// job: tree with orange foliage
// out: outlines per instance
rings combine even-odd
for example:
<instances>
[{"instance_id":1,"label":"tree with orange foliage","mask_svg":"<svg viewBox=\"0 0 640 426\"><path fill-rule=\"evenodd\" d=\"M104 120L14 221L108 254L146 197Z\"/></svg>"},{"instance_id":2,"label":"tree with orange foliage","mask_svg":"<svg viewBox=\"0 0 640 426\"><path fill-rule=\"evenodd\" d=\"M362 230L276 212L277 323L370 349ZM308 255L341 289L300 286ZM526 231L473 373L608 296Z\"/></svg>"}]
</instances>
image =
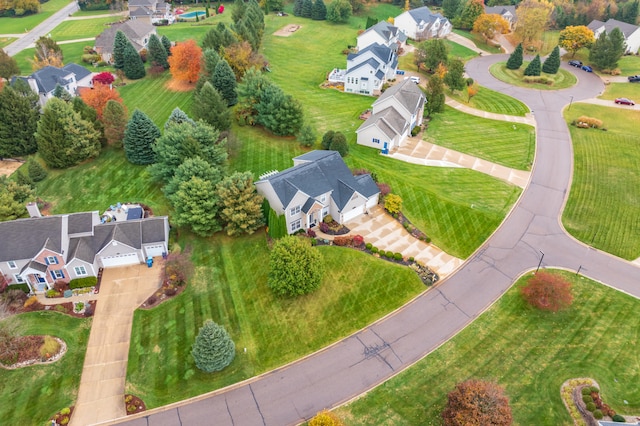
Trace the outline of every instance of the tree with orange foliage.
<instances>
[{"instance_id":1,"label":"tree with orange foliage","mask_svg":"<svg viewBox=\"0 0 640 426\"><path fill-rule=\"evenodd\" d=\"M478 93L478 89L476 85L475 84L471 84L467 86L468 103L470 100L470 99Z\"/></svg>"},{"instance_id":2,"label":"tree with orange foliage","mask_svg":"<svg viewBox=\"0 0 640 426\"><path fill-rule=\"evenodd\" d=\"M116 89L112 89L109 85L101 84L95 84L93 89L81 90L80 96L85 103L96 110L98 119L101 121L103 110L109 100L114 100L122 104L123 101Z\"/></svg>"},{"instance_id":3,"label":"tree with orange foliage","mask_svg":"<svg viewBox=\"0 0 640 426\"><path fill-rule=\"evenodd\" d=\"M501 387L495 383L471 379L457 384L455 389L449 393L446 407L442 414L445 426L489 425L502 426L512 425L513 420L508 398Z\"/></svg>"},{"instance_id":4,"label":"tree with orange foliage","mask_svg":"<svg viewBox=\"0 0 640 426\"><path fill-rule=\"evenodd\" d=\"M530 305L539 309L548 311L555 312L568 307L571 305L573 298L571 291L571 283L565 280L561 275L542 271L537 271L534 276L529 279L527 284L521 291L523 297Z\"/></svg>"},{"instance_id":5,"label":"tree with orange foliage","mask_svg":"<svg viewBox=\"0 0 640 426\"><path fill-rule=\"evenodd\" d=\"M496 14L485 14L483 13L477 18L473 24L473 32L481 34L487 39L493 39L496 34L504 34L508 33L510 28L507 20L500 15Z\"/></svg>"},{"instance_id":6,"label":"tree with orange foliage","mask_svg":"<svg viewBox=\"0 0 640 426\"><path fill-rule=\"evenodd\" d=\"M198 80L201 62L202 50L193 39L191 39L184 42L179 43L171 48L171 54L168 59L171 75L172 73L173 78L179 81L189 83L194 83Z\"/></svg>"}]
</instances>

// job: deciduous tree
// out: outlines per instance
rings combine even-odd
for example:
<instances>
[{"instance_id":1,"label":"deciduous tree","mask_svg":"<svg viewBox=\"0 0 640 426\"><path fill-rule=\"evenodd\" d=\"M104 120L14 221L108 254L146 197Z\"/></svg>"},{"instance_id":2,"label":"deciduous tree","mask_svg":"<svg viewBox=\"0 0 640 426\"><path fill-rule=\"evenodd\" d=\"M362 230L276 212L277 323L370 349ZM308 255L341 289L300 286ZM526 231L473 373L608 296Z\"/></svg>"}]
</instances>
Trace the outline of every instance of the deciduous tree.
<instances>
[{"instance_id":1,"label":"deciduous tree","mask_svg":"<svg viewBox=\"0 0 640 426\"><path fill-rule=\"evenodd\" d=\"M525 45L529 46L535 41L540 39L544 31L549 28L551 15L554 8L552 3L546 0L523 0L519 5L516 11L517 19L515 33L522 40Z\"/></svg>"},{"instance_id":2,"label":"deciduous tree","mask_svg":"<svg viewBox=\"0 0 640 426\"><path fill-rule=\"evenodd\" d=\"M197 81L200 71L200 63L202 54L202 50L192 38L188 40L180 43L171 48L171 55L168 59L168 61L173 78L179 81L189 83L194 83Z\"/></svg>"},{"instance_id":3,"label":"deciduous tree","mask_svg":"<svg viewBox=\"0 0 640 426\"><path fill-rule=\"evenodd\" d=\"M38 109L32 103L34 93L29 89L27 96L22 95L14 86L6 84L0 92L0 158L5 157L14 157L27 155L35 153L37 149L36 140L34 134L36 130L39 117Z\"/></svg>"},{"instance_id":4,"label":"deciduous tree","mask_svg":"<svg viewBox=\"0 0 640 426\"><path fill-rule=\"evenodd\" d=\"M26 202L34 200L34 195L32 189L26 185L21 185L5 176L0 176L0 221L14 220L18 218L23 217L26 213Z\"/></svg>"},{"instance_id":5,"label":"deciduous tree","mask_svg":"<svg viewBox=\"0 0 640 426\"><path fill-rule=\"evenodd\" d=\"M446 64L448 60L448 48L443 39L431 39L420 44L419 48L424 52L423 55L425 59L424 65L426 69L432 72L437 68L439 64Z\"/></svg>"},{"instance_id":6,"label":"deciduous tree","mask_svg":"<svg viewBox=\"0 0 640 426\"><path fill-rule=\"evenodd\" d=\"M225 328L208 319L201 328L192 349L192 355L195 361L196 366L201 370L207 372L213 372L222 370L232 362L235 356L235 345Z\"/></svg>"},{"instance_id":7,"label":"deciduous tree","mask_svg":"<svg viewBox=\"0 0 640 426\"><path fill-rule=\"evenodd\" d=\"M571 283L558 274L551 273L544 271L537 271L528 281L521 291L523 298L532 306L538 309L554 312L567 308L571 305L573 298L571 290Z\"/></svg>"},{"instance_id":8,"label":"deciduous tree","mask_svg":"<svg viewBox=\"0 0 640 426\"><path fill-rule=\"evenodd\" d=\"M245 233L250 234L254 233L257 229L264 225L264 220L262 208L263 197L258 194L253 183L252 172L237 172L222 180L216 187L217 197L219 201L219 208L220 220L224 224L224 228L228 235L233 236Z\"/></svg>"},{"instance_id":9,"label":"deciduous tree","mask_svg":"<svg viewBox=\"0 0 640 426\"><path fill-rule=\"evenodd\" d=\"M64 59L62 50L54 40L48 37L42 36L35 42L35 53L32 67L34 71L45 67L46 66L63 67L63 59Z\"/></svg>"},{"instance_id":10,"label":"deciduous tree","mask_svg":"<svg viewBox=\"0 0 640 426\"><path fill-rule=\"evenodd\" d=\"M457 20L455 21L458 23L458 27L462 29L471 29L478 18L480 16L484 13L484 4L483 0L467 0Z\"/></svg>"},{"instance_id":11,"label":"deciduous tree","mask_svg":"<svg viewBox=\"0 0 640 426\"><path fill-rule=\"evenodd\" d=\"M473 31L483 35L487 39L493 39L496 34L505 34L509 32L510 27L508 21L500 15L496 14L486 14L482 13L473 24Z\"/></svg>"},{"instance_id":12,"label":"deciduous tree","mask_svg":"<svg viewBox=\"0 0 640 426\"><path fill-rule=\"evenodd\" d=\"M558 72L560 65L560 53L557 45L552 52L545 60L542 67L542 71L549 74L555 74Z\"/></svg>"},{"instance_id":13,"label":"deciduous tree","mask_svg":"<svg viewBox=\"0 0 640 426\"><path fill-rule=\"evenodd\" d=\"M462 0L443 0L442 3L443 12L444 16L450 19L450 20L456 17L462 4Z\"/></svg>"},{"instance_id":14,"label":"deciduous tree","mask_svg":"<svg viewBox=\"0 0 640 426\"><path fill-rule=\"evenodd\" d=\"M102 121L104 129L104 135L108 144L118 147L122 147L122 144L127 123L127 113L125 108L121 103L114 100L108 100L103 110Z\"/></svg>"},{"instance_id":15,"label":"deciduous tree","mask_svg":"<svg viewBox=\"0 0 640 426\"><path fill-rule=\"evenodd\" d=\"M425 106L425 113L427 117L431 117L434 114L443 112L446 100L444 92L444 87L443 80L437 75L433 75L429 78L425 95L427 99Z\"/></svg>"},{"instance_id":16,"label":"deciduous tree","mask_svg":"<svg viewBox=\"0 0 640 426\"><path fill-rule=\"evenodd\" d=\"M114 76L111 72L106 71L104 72L98 73L98 74L94 76L92 80L95 86L96 83L97 84L110 85L115 81L115 77Z\"/></svg>"},{"instance_id":17,"label":"deciduous tree","mask_svg":"<svg viewBox=\"0 0 640 426\"><path fill-rule=\"evenodd\" d=\"M508 398L500 386L492 382L481 381L472 379L458 384L454 390L449 393L446 407L442 414L445 426L489 425L502 426L510 426L513 421Z\"/></svg>"},{"instance_id":18,"label":"deciduous tree","mask_svg":"<svg viewBox=\"0 0 640 426\"><path fill-rule=\"evenodd\" d=\"M581 26L569 26L560 32L559 41L560 46L572 54L574 58L577 51L583 48L590 48L595 41L594 32L582 24Z\"/></svg>"},{"instance_id":19,"label":"deciduous tree","mask_svg":"<svg viewBox=\"0 0 640 426\"><path fill-rule=\"evenodd\" d=\"M511 54L506 64L507 69L511 69L513 70L518 69L522 66L523 60L523 48L521 42Z\"/></svg>"},{"instance_id":20,"label":"deciduous tree","mask_svg":"<svg viewBox=\"0 0 640 426\"><path fill-rule=\"evenodd\" d=\"M335 132L329 146L329 150L336 151L340 154L341 157L345 157L349 153L349 149L347 141L345 135L341 132Z\"/></svg>"},{"instance_id":21,"label":"deciduous tree","mask_svg":"<svg viewBox=\"0 0 640 426\"><path fill-rule=\"evenodd\" d=\"M0 78L5 78L3 79L10 80L14 76L20 74L20 70L17 63L15 59L7 54L4 49L0 49Z\"/></svg>"},{"instance_id":22,"label":"deciduous tree","mask_svg":"<svg viewBox=\"0 0 640 426\"><path fill-rule=\"evenodd\" d=\"M147 165L155 162L155 157L154 146L157 139L161 136L160 131L153 121L141 110L136 109L126 126L123 142L126 156L129 162L139 165Z\"/></svg>"},{"instance_id":23,"label":"deciduous tree","mask_svg":"<svg viewBox=\"0 0 640 426\"><path fill-rule=\"evenodd\" d=\"M148 46L148 57L152 65L161 66L165 69L169 68L168 58L168 54L159 38L154 34L152 34L149 39Z\"/></svg>"},{"instance_id":24,"label":"deciduous tree","mask_svg":"<svg viewBox=\"0 0 640 426\"><path fill-rule=\"evenodd\" d=\"M237 80L238 79L242 79L246 71L251 68L262 69L267 62L263 56L253 50L251 46L247 41L242 41L244 42L234 44L230 46L223 48L223 56L231 68Z\"/></svg>"},{"instance_id":25,"label":"deciduous tree","mask_svg":"<svg viewBox=\"0 0 640 426\"><path fill-rule=\"evenodd\" d=\"M237 83L236 82L236 78L229 64L224 60L220 60L216 65L212 79L212 83L213 85L227 102L227 106L232 106L236 104L238 100L238 96L236 90Z\"/></svg>"},{"instance_id":26,"label":"deciduous tree","mask_svg":"<svg viewBox=\"0 0 640 426\"><path fill-rule=\"evenodd\" d=\"M270 254L269 271L267 284L276 295L292 297L309 293L317 289L321 285L324 269L321 256L317 249L313 248L308 239L303 239L293 236L286 236L276 241Z\"/></svg>"},{"instance_id":27,"label":"deciduous tree","mask_svg":"<svg viewBox=\"0 0 640 426\"><path fill-rule=\"evenodd\" d=\"M84 102L95 110L97 114L97 119L102 120L103 111L107 103L112 100L122 104L124 102L116 89L112 88L108 85L101 84L97 84L91 89L87 89L81 90L80 95L81 98Z\"/></svg>"},{"instance_id":28,"label":"deciduous tree","mask_svg":"<svg viewBox=\"0 0 640 426\"><path fill-rule=\"evenodd\" d=\"M231 125L231 111L227 106L227 104L218 91L214 88L210 82L206 82L200 91L194 92L194 100L192 108L194 118L197 120L199 119L204 121L220 131L224 131L229 129Z\"/></svg>"}]
</instances>

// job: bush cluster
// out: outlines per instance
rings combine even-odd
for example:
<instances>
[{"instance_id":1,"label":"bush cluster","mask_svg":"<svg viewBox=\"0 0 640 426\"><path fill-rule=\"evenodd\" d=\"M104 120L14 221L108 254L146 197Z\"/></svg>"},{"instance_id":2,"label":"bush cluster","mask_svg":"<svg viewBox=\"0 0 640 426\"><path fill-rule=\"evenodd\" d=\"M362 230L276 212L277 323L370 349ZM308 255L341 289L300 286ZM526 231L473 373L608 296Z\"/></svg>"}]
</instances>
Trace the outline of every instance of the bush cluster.
<instances>
[{"instance_id":1,"label":"bush cluster","mask_svg":"<svg viewBox=\"0 0 640 426\"><path fill-rule=\"evenodd\" d=\"M585 116L581 116L579 117L571 123L577 127L588 128L601 128L603 124L602 120L600 120L596 118Z\"/></svg>"},{"instance_id":2,"label":"bush cluster","mask_svg":"<svg viewBox=\"0 0 640 426\"><path fill-rule=\"evenodd\" d=\"M553 80L547 77L543 76L526 76L522 78L525 83L533 84L536 83L551 85L555 82Z\"/></svg>"},{"instance_id":3,"label":"bush cluster","mask_svg":"<svg viewBox=\"0 0 640 426\"><path fill-rule=\"evenodd\" d=\"M86 277L78 278L74 279L69 282L69 288L72 289L91 287L95 286L97 283L97 277L89 276L90 277Z\"/></svg>"},{"instance_id":4,"label":"bush cluster","mask_svg":"<svg viewBox=\"0 0 640 426\"><path fill-rule=\"evenodd\" d=\"M21 284L12 284L7 287L7 290L21 290L25 293L28 294L30 291L28 284L24 283L19 283Z\"/></svg>"}]
</instances>

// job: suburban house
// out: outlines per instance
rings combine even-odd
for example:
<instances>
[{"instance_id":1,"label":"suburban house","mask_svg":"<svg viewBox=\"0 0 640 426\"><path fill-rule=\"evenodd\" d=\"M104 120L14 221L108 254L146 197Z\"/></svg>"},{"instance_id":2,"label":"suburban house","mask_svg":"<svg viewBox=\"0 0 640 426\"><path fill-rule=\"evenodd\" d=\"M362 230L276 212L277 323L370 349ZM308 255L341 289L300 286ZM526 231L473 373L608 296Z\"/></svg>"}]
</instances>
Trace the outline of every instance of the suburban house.
<instances>
[{"instance_id":1,"label":"suburban house","mask_svg":"<svg viewBox=\"0 0 640 426\"><path fill-rule=\"evenodd\" d=\"M136 214L137 219L106 222L97 211L49 216L41 216L36 205L32 203L27 207L32 218L0 222L0 233L3 242L0 246L0 272L6 276L10 283L27 283L32 292L42 292L52 288L57 280L68 281L75 278L98 275L99 268L129 265L143 263L149 257L161 256L168 252L169 225L167 217L143 218Z\"/></svg>"},{"instance_id":2,"label":"suburban house","mask_svg":"<svg viewBox=\"0 0 640 426\"><path fill-rule=\"evenodd\" d=\"M398 62L398 56L392 48L382 45L378 43L374 43L353 54L347 55L347 68L344 74L344 92L363 94L366 95L379 95L383 85L386 80L395 78Z\"/></svg>"},{"instance_id":3,"label":"suburban house","mask_svg":"<svg viewBox=\"0 0 640 426\"><path fill-rule=\"evenodd\" d=\"M101 55L103 62L111 63L112 59L115 37L117 31L122 31L126 36L138 53L147 46L149 39L152 34L157 34L156 28L144 20L133 19L135 20L129 20L123 23L117 23L112 25L96 37L94 47L95 51Z\"/></svg>"},{"instance_id":4,"label":"suburban house","mask_svg":"<svg viewBox=\"0 0 640 426\"><path fill-rule=\"evenodd\" d=\"M390 150L400 147L413 128L422 124L426 98L421 89L410 79L406 79L388 89L372 104L372 114L356 131L358 144L379 149L386 155Z\"/></svg>"},{"instance_id":5,"label":"suburban house","mask_svg":"<svg viewBox=\"0 0 640 426\"><path fill-rule=\"evenodd\" d=\"M362 33L357 37L357 47L358 51L365 49L367 47L376 43L390 48L397 54L400 49L404 47L407 38L405 34L401 32L398 28L385 21L381 21L379 22Z\"/></svg>"},{"instance_id":6,"label":"suburban house","mask_svg":"<svg viewBox=\"0 0 640 426\"><path fill-rule=\"evenodd\" d=\"M401 14L394 19L394 25L408 37L414 40L425 40L433 38L443 38L451 32L452 28L450 21L439 13L434 15L428 7L424 6L419 8L406 11Z\"/></svg>"},{"instance_id":7,"label":"suburban house","mask_svg":"<svg viewBox=\"0 0 640 426\"><path fill-rule=\"evenodd\" d=\"M153 0L130 0L128 3L129 16L131 20L139 20L148 24L163 24L165 20L167 24L172 24L175 19L172 13L170 4L163 1Z\"/></svg>"},{"instance_id":8,"label":"suburban house","mask_svg":"<svg viewBox=\"0 0 640 426\"><path fill-rule=\"evenodd\" d=\"M604 32L609 33L615 28L618 27L624 36L626 44L626 53L631 54L635 54L639 52L640 48L640 27L636 25L631 24L613 19L610 19L605 22L597 20L593 20L587 27L593 31L596 39Z\"/></svg>"},{"instance_id":9,"label":"suburban house","mask_svg":"<svg viewBox=\"0 0 640 426\"><path fill-rule=\"evenodd\" d=\"M507 5L505 6L485 6L485 14L496 14L502 16L509 24L510 30L514 30L517 18L516 11L516 6Z\"/></svg>"},{"instance_id":10,"label":"suburban house","mask_svg":"<svg viewBox=\"0 0 640 426\"><path fill-rule=\"evenodd\" d=\"M78 89L84 87L92 87L92 81L93 73L82 66L72 63L59 68L48 66L36 71L29 76L25 77L16 77L25 81L35 93L39 94L39 102L41 106L45 105L48 99L52 98L57 85L63 87L67 92L73 96L78 95Z\"/></svg>"},{"instance_id":11,"label":"suburban house","mask_svg":"<svg viewBox=\"0 0 640 426\"><path fill-rule=\"evenodd\" d=\"M298 230L311 228L319 223L329 214L339 223L345 223L367 213L369 209L377 205L380 191L369 174L353 176L337 151L316 150L294 158L294 166L281 172L273 172L263 175L255 184L258 193L265 197L272 209L279 215L285 215L288 232L292 234Z\"/></svg>"}]
</instances>

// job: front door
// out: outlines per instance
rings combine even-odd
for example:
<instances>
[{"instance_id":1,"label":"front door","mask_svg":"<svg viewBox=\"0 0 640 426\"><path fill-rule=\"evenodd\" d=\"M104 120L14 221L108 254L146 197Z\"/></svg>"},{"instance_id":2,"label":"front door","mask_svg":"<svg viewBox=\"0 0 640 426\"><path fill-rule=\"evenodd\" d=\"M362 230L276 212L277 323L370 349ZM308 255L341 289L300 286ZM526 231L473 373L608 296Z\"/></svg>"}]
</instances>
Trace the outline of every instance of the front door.
<instances>
[{"instance_id":1,"label":"front door","mask_svg":"<svg viewBox=\"0 0 640 426\"><path fill-rule=\"evenodd\" d=\"M42 291L46 290L46 281L45 277L39 275L37 276L36 277L36 281L37 291Z\"/></svg>"},{"instance_id":2,"label":"front door","mask_svg":"<svg viewBox=\"0 0 640 426\"><path fill-rule=\"evenodd\" d=\"M310 226L308 227L314 227L318 222L318 217L317 212L312 212L310 216L310 220L309 222Z\"/></svg>"},{"instance_id":3,"label":"front door","mask_svg":"<svg viewBox=\"0 0 640 426\"><path fill-rule=\"evenodd\" d=\"M388 146L388 142L384 142L383 144L383 148L382 153L384 154L388 154L389 151Z\"/></svg>"}]
</instances>

